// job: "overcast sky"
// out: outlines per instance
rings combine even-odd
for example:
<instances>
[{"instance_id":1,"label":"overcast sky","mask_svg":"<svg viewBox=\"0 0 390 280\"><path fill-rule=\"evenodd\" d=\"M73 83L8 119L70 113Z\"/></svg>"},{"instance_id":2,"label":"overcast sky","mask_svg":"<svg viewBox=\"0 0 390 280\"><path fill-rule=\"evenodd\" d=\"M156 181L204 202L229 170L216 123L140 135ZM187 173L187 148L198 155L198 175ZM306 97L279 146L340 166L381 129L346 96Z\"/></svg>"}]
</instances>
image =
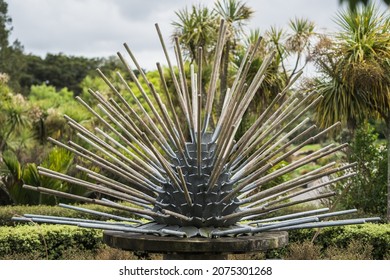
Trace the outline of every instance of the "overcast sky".
<instances>
[{"instance_id":1,"label":"overcast sky","mask_svg":"<svg viewBox=\"0 0 390 280\"><path fill-rule=\"evenodd\" d=\"M122 51L122 43L127 42L143 67L149 70L155 68L155 62L164 62L163 54L156 34L154 24L158 23L166 38L166 42L170 44L169 37L173 30L171 22L176 19L175 12L188 6L200 3L212 7L214 0L205 1L193 0L186 1L180 0L41 0L6 0L9 6L9 14L12 18L13 30L11 36L12 41L17 38L25 48L25 52L43 56L47 53L57 53L61 52L70 55L80 55L90 57L104 57L115 55L117 51ZM248 0L244 1L255 11L254 16L247 28L259 28L263 31L273 25L285 27L289 20L295 17L305 17L315 22L320 32L335 30L334 18L337 11L341 8L338 0Z\"/></svg>"}]
</instances>

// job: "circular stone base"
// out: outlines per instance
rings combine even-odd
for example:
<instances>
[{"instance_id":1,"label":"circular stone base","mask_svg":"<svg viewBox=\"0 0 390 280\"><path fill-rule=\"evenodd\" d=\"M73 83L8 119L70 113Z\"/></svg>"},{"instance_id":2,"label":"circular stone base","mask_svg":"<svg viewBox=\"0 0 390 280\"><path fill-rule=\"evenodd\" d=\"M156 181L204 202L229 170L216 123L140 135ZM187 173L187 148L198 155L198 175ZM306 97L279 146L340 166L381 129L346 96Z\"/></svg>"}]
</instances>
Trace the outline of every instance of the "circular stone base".
<instances>
[{"instance_id":1,"label":"circular stone base","mask_svg":"<svg viewBox=\"0 0 390 280\"><path fill-rule=\"evenodd\" d=\"M228 254L243 253L250 253L269 250L286 246L288 242L288 232L271 232L263 233L252 236L224 237L215 239L205 238L190 238L166 237L150 235L132 234L114 231L105 231L103 237L103 242L112 247L130 251L138 251L152 253L159 253L164 254L164 259L225 259Z\"/></svg>"}]
</instances>

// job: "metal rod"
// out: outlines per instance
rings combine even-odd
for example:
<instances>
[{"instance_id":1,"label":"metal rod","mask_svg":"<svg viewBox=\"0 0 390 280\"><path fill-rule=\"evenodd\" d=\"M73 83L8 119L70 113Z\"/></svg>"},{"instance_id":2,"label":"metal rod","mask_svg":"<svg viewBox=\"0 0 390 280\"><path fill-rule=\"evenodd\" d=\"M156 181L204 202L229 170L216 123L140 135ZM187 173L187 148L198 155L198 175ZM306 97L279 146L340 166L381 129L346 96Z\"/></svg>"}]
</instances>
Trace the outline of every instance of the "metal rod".
<instances>
[{"instance_id":1,"label":"metal rod","mask_svg":"<svg viewBox=\"0 0 390 280\"><path fill-rule=\"evenodd\" d=\"M309 198L290 202L272 207L266 208L268 207L260 207L244 210L243 211L230 214L220 217L220 219L225 220L229 220L239 218L239 217L244 218L247 216L256 214L260 214L266 212L274 210L277 210L286 207L298 204L311 201L331 197L329 196L333 196L336 194L334 192L330 192L324 194Z\"/></svg>"},{"instance_id":2,"label":"metal rod","mask_svg":"<svg viewBox=\"0 0 390 280\"><path fill-rule=\"evenodd\" d=\"M160 79L162 83L162 88L168 101L168 105L173 116L173 120L175 125L176 131L178 132L179 138L181 142L181 148L185 147L185 140L183 132L181 128L179 120L171 97L169 93L168 87L165 79L163 71L161 65L157 62L157 66L159 73Z\"/></svg>"},{"instance_id":3,"label":"metal rod","mask_svg":"<svg viewBox=\"0 0 390 280\"><path fill-rule=\"evenodd\" d=\"M59 197L62 197L75 200L89 203L96 204L113 208L127 211L131 212L135 214L141 214L146 215L150 217L165 217L164 215L147 210L116 204L108 203L110 202L105 202L100 200L92 199L81 196L70 194L55 190L42 187L37 187L24 184L22 188L28 189L42 193L49 194Z\"/></svg>"},{"instance_id":4,"label":"metal rod","mask_svg":"<svg viewBox=\"0 0 390 280\"><path fill-rule=\"evenodd\" d=\"M288 226L274 229L277 230L284 230L282 231L288 230L303 229L314 228L318 228L336 226L341 226L357 224L363 224L367 221L364 219L348 219L348 220L328 221L319 222L304 224L302 225Z\"/></svg>"},{"instance_id":5,"label":"metal rod","mask_svg":"<svg viewBox=\"0 0 390 280\"><path fill-rule=\"evenodd\" d=\"M253 184L253 186L257 188L257 187L270 181L277 177L281 176L304 165L308 163L316 160L325 156L336 152L348 146L348 144L343 144L335 148L329 149L334 145L331 144L297 161L279 169L265 176L258 179L257 178L267 170L273 166L274 162L270 163L250 177L246 179L239 183L239 185L228 195L232 196L236 194L248 184Z\"/></svg>"},{"instance_id":6,"label":"metal rod","mask_svg":"<svg viewBox=\"0 0 390 280\"><path fill-rule=\"evenodd\" d=\"M139 156L145 158L143 159L148 160L137 148L136 146L135 146L129 141L111 125L102 117L94 110L84 101L78 96L77 95L76 100L81 104L96 117L97 117L100 122L102 123L111 131L134 150ZM125 135L127 136L139 146L143 149L147 151L147 147L142 143L137 140L132 134L129 133Z\"/></svg>"},{"instance_id":7,"label":"metal rod","mask_svg":"<svg viewBox=\"0 0 390 280\"><path fill-rule=\"evenodd\" d=\"M268 200L274 198L275 193L278 196L284 193L292 188L304 186L306 184L315 180L344 170L354 166L356 164L351 164L338 168L332 169L328 171L311 176L306 176L300 180L299 178L294 179L257 193L249 197L244 199L239 203L243 203L242 204L260 200L261 199ZM342 176L325 183L319 185L319 187L325 186L325 185L339 181L355 175L348 174L343 176ZM293 193L290 197L294 197Z\"/></svg>"},{"instance_id":8,"label":"metal rod","mask_svg":"<svg viewBox=\"0 0 390 280\"><path fill-rule=\"evenodd\" d=\"M121 167L129 172L133 175L133 180L135 180L139 185L144 186L148 189L153 191L155 189L147 184L145 184L145 180L147 181L144 176L141 175L111 154L93 142L83 135L79 133L76 134L76 135L95 148L103 153L107 156L114 162Z\"/></svg>"},{"instance_id":9,"label":"metal rod","mask_svg":"<svg viewBox=\"0 0 390 280\"><path fill-rule=\"evenodd\" d=\"M112 188L116 189L121 190L126 193L132 194L132 192L136 192L140 194L144 193L140 192L136 189L135 189L131 186L126 185L114 180L107 177L103 175L83 167L79 165L76 165L76 169L77 169L86 173L87 173L87 176L93 179L102 183L110 185ZM137 204L146 208L149 208L148 203L148 202L142 199L138 198L134 198L134 200ZM152 197L156 197L156 193L152 193ZM127 190L131 190L128 193Z\"/></svg>"},{"instance_id":10,"label":"metal rod","mask_svg":"<svg viewBox=\"0 0 390 280\"><path fill-rule=\"evenodd\" d=\"M169 131L166 126L160 115L151 101L149 97L146 93L143 87L134 73L130 66L119 52L117 53L120 59L127 70L132 80L135 84L139 90L141 94L151 110L157 121L161 126L163 130L167 137L171 138ZM142 76L145 80L150 89L151 90L152 90L150 87L150 83L140 67L139 67L138 63L135 58L127 44L124 44L126 50L131 57L133 61L136 65ZM166 145L166 146L171 154L174 151L170 150L170 145ZM142 105L139 107L143 107Z\"/></svg>"},{"instance_id":11,"label":"metal rod","mask_svg":"<svg viewBox=\"0 0 390 280\"><path fill-rule=\"evenodd\" d=\"M191 207L193 206L193 202L190 196L188 189L187 184L182 171L180 167L177 167L177 169L184 193L185 198L189 206Z\"/></svg>"},{"instance_id":12,"label":"metal rod","mask_svg":"<svg viewBox=\"0 0 390 280\"><path fill-rule=\"evenodd\" d=\"M152 149L152 151L158 159L165 170L168 176L172 181L176 187L179 191L181 190L179 181L177 177L175 175L170 165L167 161L152 144L145 134L144 133L140 136L142 136L145 142L149 144Z\"/></svg>"},{"instance_id":13,"label":"metal rod","mask_svg":"<svg viewBox=\"0 0 390 280\"><path fill-rule=\"evenodd\" d=\"M117 198L124 199L130 199L134 196L140 198L149 202L155 205L156 203L156 199L150 196L140 192L132 191L131 196L127 194L107 188L100 185L94 184L93 183L70 176L48 169L42 167L38 167L38 174L46 176L54 179L58 179L66 182L71 183L85 187L88 189L100 192ZM130 193L130 190L127 191Z\"/></svg>"},{"instance_id":14,"label":"metal rod","mask_svg":"<svg viewBox=\"0 0 390 280\"><path fill-rule=\"evenodd\" d=\"M248 225L262 223L266 223L276 221L280 221L289 219L298 218L310 215L319 213L328 212L329 210L329 208L320 208L322 209L318 209L306 211L280 216L264 219L252 221L248 223Z\"/></svg>"},{"instance_id":15,"label":"metal rod","mask_svg":"<svg viewBox=\"0 0 390 280\"><path fill-rule=\"evenodd\" d=\"M354 176L358 173L355 172L353 173L347 174L336 178L324 183L308 188L302 190L291 194L281 198L274 201L272 201L266 204L268 207L268 205L272 205L280 202L297 196L317 189L337 182Z\"/></svg>"},{"instance_id":16,"label":"metal rod","mask_svg":"<svg viewBox=\"0 0 390 280\"><path fill-rule=\"evenodd\" d=\"M177 53L177 62L179 70L179 77L181 78L182 84L182 92L189 117L190 118L188 118L190 122L188 123L190 132L193 137L194 140L195 138L194 124L193 113L193 108L191 108L190 96L189 93L186 76L184 66L182 55L181 53L182 53L180 46L178 37L174 38L175 45L175 49Z\"/></svg>"},{"instance_id":17,"label":"metal rod","mask_svg":"<svg viewBox=\"0 0 390 280\"><path fill-rule=\"evenodd\" d=\"M48 140L54 144L58 146L68 150L81 157L112 173L120 177L133 184L134 187L145 188L148 190L149 188L143 184L139 185L133 175L111 163L80 146L72 142L69 144L75 147L80 150L77 150L54 139L49 137ZM161 192L160 191L158 186L153 186L157 192ZM82 150L85 154L79 151Z\"/></svg>"},{"instance_id":18,"label":"metal rod","mask_svg":"<svg viewBox=\"0 0 390 280\"><path fill-rule=\"evenodd\" d=\"M143 223L138 220L137 220L120 216L102 212L81 207L60 203L57 205L64 208L71 209L77 211L86 213L100 216L116 220L124 221L141 224Z\"/></svg>"},{"instance_id":19,"label":"metal rod","mask_svg":"<svg viewBox=\"0 0 390 280\"><path fill-rule=\"evenodd\" d=\"M143 113L147 120L147 121L150 125L155 133L156 136L162 144L162 148L166 149L166 153L172 156L174 156L174 154L170 147L165 138L157 126L148 113L142 105L128 84L119 72L117 72L117 74L120 79L120 80L132 97L138 106L138 107ZM132 71L123 57L119 52L117 53L122 62L128 70L129 74ZM160 120L158 117L157 119L161 125ZM135 76L134 80L138 81ZM145 91L142 93L146 95ZM154 110L153 113L155 112L155 109L153 105ZM134 72L133 75L134 77Z\"/></svg>"},{"instance_id":20,"label":"metal rod","mask_svg":"<svg viewBox=\"0 0 390 280\"><path fill-rule=\"evenodd\" d=\"M136 170L140 173L144 173L144 175L149 176L154 180L159 181L157 182L164 183L165 179L161 173L153 166L147 163L143 160L141 159L112 137L100 129L99 128L95 128L96 133L97 132L113 143L119 148L120 148L127 153L128 153L131 158L131 162L130 165ZM137 163L142 166L140 167L137 166ZM126 159L126 163L130 160ZM132 162L134 161L135 163Z\"/></svg>"},{"instance_id":21,"label":"metal rod","mask_svg":"<svg viewBox=\"0 0 390 280\"><path fill-rule=\"evenodd\" d=\"M127 170L125 170L118 166L95 154L75 143L70 140L69 145L74 147L74 149L64 144L57 142L53 139L50 141L65 148L75 152L78 155L84 158L102 168L116 175L132 184L135 189L147 191L154 191L161 194L161 187L151 182L147 185L144 181L140 182L138 178L132 174Z\"/></svg>"},{"instance_id":22,"label":"metal rod","mask_svg":"<svg viewBox=\"0 0 390 280\"><path fill-rule=\"evenodd\" d=\"M306 118L299 124L290 131L283 136L282 138L275 142L276 138L283 133L287 126L279 130L279 132L275 133L273 137L272 137L260 148L252 155L248 159L245 167L244 167L232 176L231 180L234 181L239 180L253 171L257 169L259 165L258 162L271 152L274 149L294 133L297 131L309 121L309 118ZM266 147L270 145L271 143L275 143L265 151Z\"/></svg>"},{"instance_id":23,"label":"metal rod","mask_svg":"<svg viewBox=\"0 0 390 280\"><path fill-rule=\"evenodd\" d=\"M190 218L186 216L179 213L174 212L166 209L162 209L162 213L166 214L167 215L172 216L181 220L188 222L192 221L193 218Z\"/></svg>"},{"instance_id":24,"label":"metal rod","mask_svg":"<svg viewBox=\"0 0 390 280\"><path fill-rule=\"evenodd\" d=\"M82 222L98 223L107 224L119 225L134 226L129 224L124 224L121 222L110 222L99 220L95 220L76 218L63 217L55 216L44 215L28 214L24 214L23 216L27 218L41 218L43 219L64 221L77 222L77 223ZM139 224L142 224L142 222L138 220L117 216L117 218L113 217L108 217L114 220L118 220L128 222ZM102 212L100 213L111 215L111 214L106 213Z\"/></svg>"},{"instance_id":25,"label":"metal rod","mask_svg":"<svg viewBox=\"0 0 390 280\"><path fill-rule=\"evenodd\" d=\"M223 49L226 33L226 25L224 20L222 19L220 24L219 33L216 46L216 52L213 66L212 71L210 83L209 90L207 97L205 111L205 115L203 127L203 133L206 132L209 124L209 121L211 117L211 113L215 94L217 86L218 73L220 66Z\"/></svg>"},{"instance_id":26,"label":"metal rod","mask_svg":"<svg viewBox=\"0 0 390 280\"><path fill-rule=\"evenodd\" d=\"M79 223L78 226L84 228L90 228L106 230L119 231L135 233L148 234L160 235L159 231L153 230L141 229L136 227L132 227L109 225L98 224L86 223Z\"/></svg>"},{"instance_id":27,"label":"metal rod","mask_svg":"<svg viewBox=\"0 0 390 280\"><path fill-rule=\"evenodd\" d=\"M156 30L158 34L163 51L167 61L171 76L173 80L174 86L175 87L179 102L180 107L186 118L188 124L190 122L188 114L186 114L186 110L184 101L183 100L181 90L171 63L165 43L159 27L158 24L155 24Z\"/></svg>"},{"instance_id":28,"label":"metal rod","mask_svg":"<svg viewBox=\"0 0 390 280\"><path fill-rule=\"evenodd\" d=\"M272 224L270 225L266 225L256 228L252 229L251 233L258 233L276 229L279 228L290 226L303 225L314 222L318 222L319 220L318 218L314 217L308 217L306 218L302 218L298 220L288 221L281 222Z\"/></svg>"}]
</instances>

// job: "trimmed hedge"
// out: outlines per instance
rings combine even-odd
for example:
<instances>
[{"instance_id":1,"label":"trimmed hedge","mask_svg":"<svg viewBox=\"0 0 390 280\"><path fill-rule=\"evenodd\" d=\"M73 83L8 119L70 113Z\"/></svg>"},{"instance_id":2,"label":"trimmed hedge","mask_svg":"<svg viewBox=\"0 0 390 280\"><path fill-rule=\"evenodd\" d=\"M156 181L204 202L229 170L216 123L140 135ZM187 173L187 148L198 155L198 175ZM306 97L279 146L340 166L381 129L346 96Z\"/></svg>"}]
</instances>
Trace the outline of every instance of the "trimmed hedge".
<instances>
[{"instance_id":1,"label":"trimmed hedge","mask_svg":"<svg viewBox=\"0 0 390 280\"><path fill-rule=\"evenodd\" d=\"M21 225L13 227L0 227L0 259L9 258L10 255L23 255L34 254L34 259L66 259L65 252L73 248L79 250L92 251L96 251L104 247L101 230L85 229L76 227L60 225ZM364 245L370 245L373 247L371 259L385 259L390 257L390 224L365 224L362 225L326 228L322 230L315 242L315 244L320 246L323 252L330 247L347 248L352 241L360 242ZM291 231L289 235L290 244L295 244L304 242L312 239L316 231L314 228L310 230L303 230ZM283 258L288 253L289 247L268 251L267 258Z\"/></svg>"},{"instance_id":2,"label":"trimmed hedge","mask_svg":"<svg viewBox=\"0 0 390 280\"><path fill-rule=\"evenodd\" d=\"M102 239L102 230L86 229L72 226L56 225L42 225L21 225L13 227L0 227L0 259L3 259L10 255L23 255L34 254L35 258L40 259L51 259L49 260L61 259L64 251L74 248L80 250L97 250L103 246Z\"/></svg>"},{"instance_id":3,"label":"trimmed hedge","mask_svg":"<svg viewBox=\"0 0 390 280\"><path fill-rule=\"evenodd\" d=\"M390 257L390 224L378 224L369 223L365 224L335 227L323 228L320 232L314 243L315 244L321 246L321 251L325 251L329 247L334 246L340 248L347 248L352 241L356 241L364 245L371 245L373 248L372 255L372 259L381 260ZM301 243L305 241L311 241L318 229L305 229L301 230L289 231L289 244L294 243ZM285 248L274 250L267 253L267 258L282 258L288 252L288 246Z\"/></svg>"},{"instance_id":4,"label":"trimmed hedge","mask_svg":"<svg viewBox=\"0 0 390 280\"><path fill-rule=\"evenodd\" d=\"M81 212L57 206L51 206L43 205L31 206L26 205L22 206L4 206L0 207L0 226L12 226L18 224L10 220L12 217L16 215L32 214L58 216L76 218L82 218L100 220L106 220L106 218L96 215ZM125 216L125 217L134 218L130 213L123 211L98 205L90 204L84 204L80 205L74 205L81 207L97 211L99 211L111 214Z\"/></svg>"}]
</instances>

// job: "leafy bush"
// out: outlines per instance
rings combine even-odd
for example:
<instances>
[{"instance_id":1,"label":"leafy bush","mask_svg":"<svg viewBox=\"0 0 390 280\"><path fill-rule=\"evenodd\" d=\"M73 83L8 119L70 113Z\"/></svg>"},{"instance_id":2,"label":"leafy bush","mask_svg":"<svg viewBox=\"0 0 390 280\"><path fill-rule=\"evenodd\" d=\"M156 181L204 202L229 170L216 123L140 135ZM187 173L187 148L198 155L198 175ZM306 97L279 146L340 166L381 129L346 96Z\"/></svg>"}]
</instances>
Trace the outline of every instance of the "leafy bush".
<instances>
[{"instance_id":1,"label":"leafy bush","mask_svg":"<svg viewBox=\"0 0 390 280\"><path fill-rule=\"evenodd\" d=\"M29 163L24 166L19 162L15 154L9 151L3 154L3 164L0 164L0 172L1 178L0 182L7 191L14 204L56 204L59 200L53 196L43 195L33 191L24 189L22 184L44 187L63 191L69 190L68 184L43 176L39 175L36 165L33 163ZM49 153L42 163L42 166L55 171L66 173L71 167L73 160L73 154L64 149L55 147Z\"/></svg>"},{"instance_id":2,"label":"leafy bush","mask_svg":"<svg viewBox=\"0 0 390 280\"><path fill-rule=\"evenodd\" d=\"M374 128L367 123L356 131L355 136L350 146L349 162L357 162L357 175L351 178L350 182L351 184L349 191L341 199L341 204L346 208L356 208L367 213L373 213L377 215L385 216L387 209L387 148L383 145L376 145L378 135L374 132Z\"/></svg>"},{"instance_id":3,"label":"leafy bush","mask_svg":"<svg viewBox=\"0 0 390 280\"><path fill-rule=\"evenodd\" d=\"M55 130L63 130L64 123L56 119L58 116L62 121L64 113L70 117L78 122L91 118L91 114L80 104L74 99L74 93L66 88L62 88L59 92L55 87L42 84L42 85L31 86L31 91L29 95L29 103L40 108L41 110L45 111L46 119L43 123L45 126L49 126L46 129L50 131ZM57 127L54 125L57 124Z\"/></svg>"},{"instance_id":4,"label":"leafy bush","mask_svg":"<svg viewBox=\"0 0 390 280\"><path fill-rule=\"evenodd\" d=\"M72 248L76 248L79 250L98 250L102 245L102 230L86 229L71 226L55 225L21 225L14 227L0 227L0 258L7 258L8 255L17 254L34 254L36 258L49 259L61 259L64 252Z\"/></svg>"}]
</instances>

